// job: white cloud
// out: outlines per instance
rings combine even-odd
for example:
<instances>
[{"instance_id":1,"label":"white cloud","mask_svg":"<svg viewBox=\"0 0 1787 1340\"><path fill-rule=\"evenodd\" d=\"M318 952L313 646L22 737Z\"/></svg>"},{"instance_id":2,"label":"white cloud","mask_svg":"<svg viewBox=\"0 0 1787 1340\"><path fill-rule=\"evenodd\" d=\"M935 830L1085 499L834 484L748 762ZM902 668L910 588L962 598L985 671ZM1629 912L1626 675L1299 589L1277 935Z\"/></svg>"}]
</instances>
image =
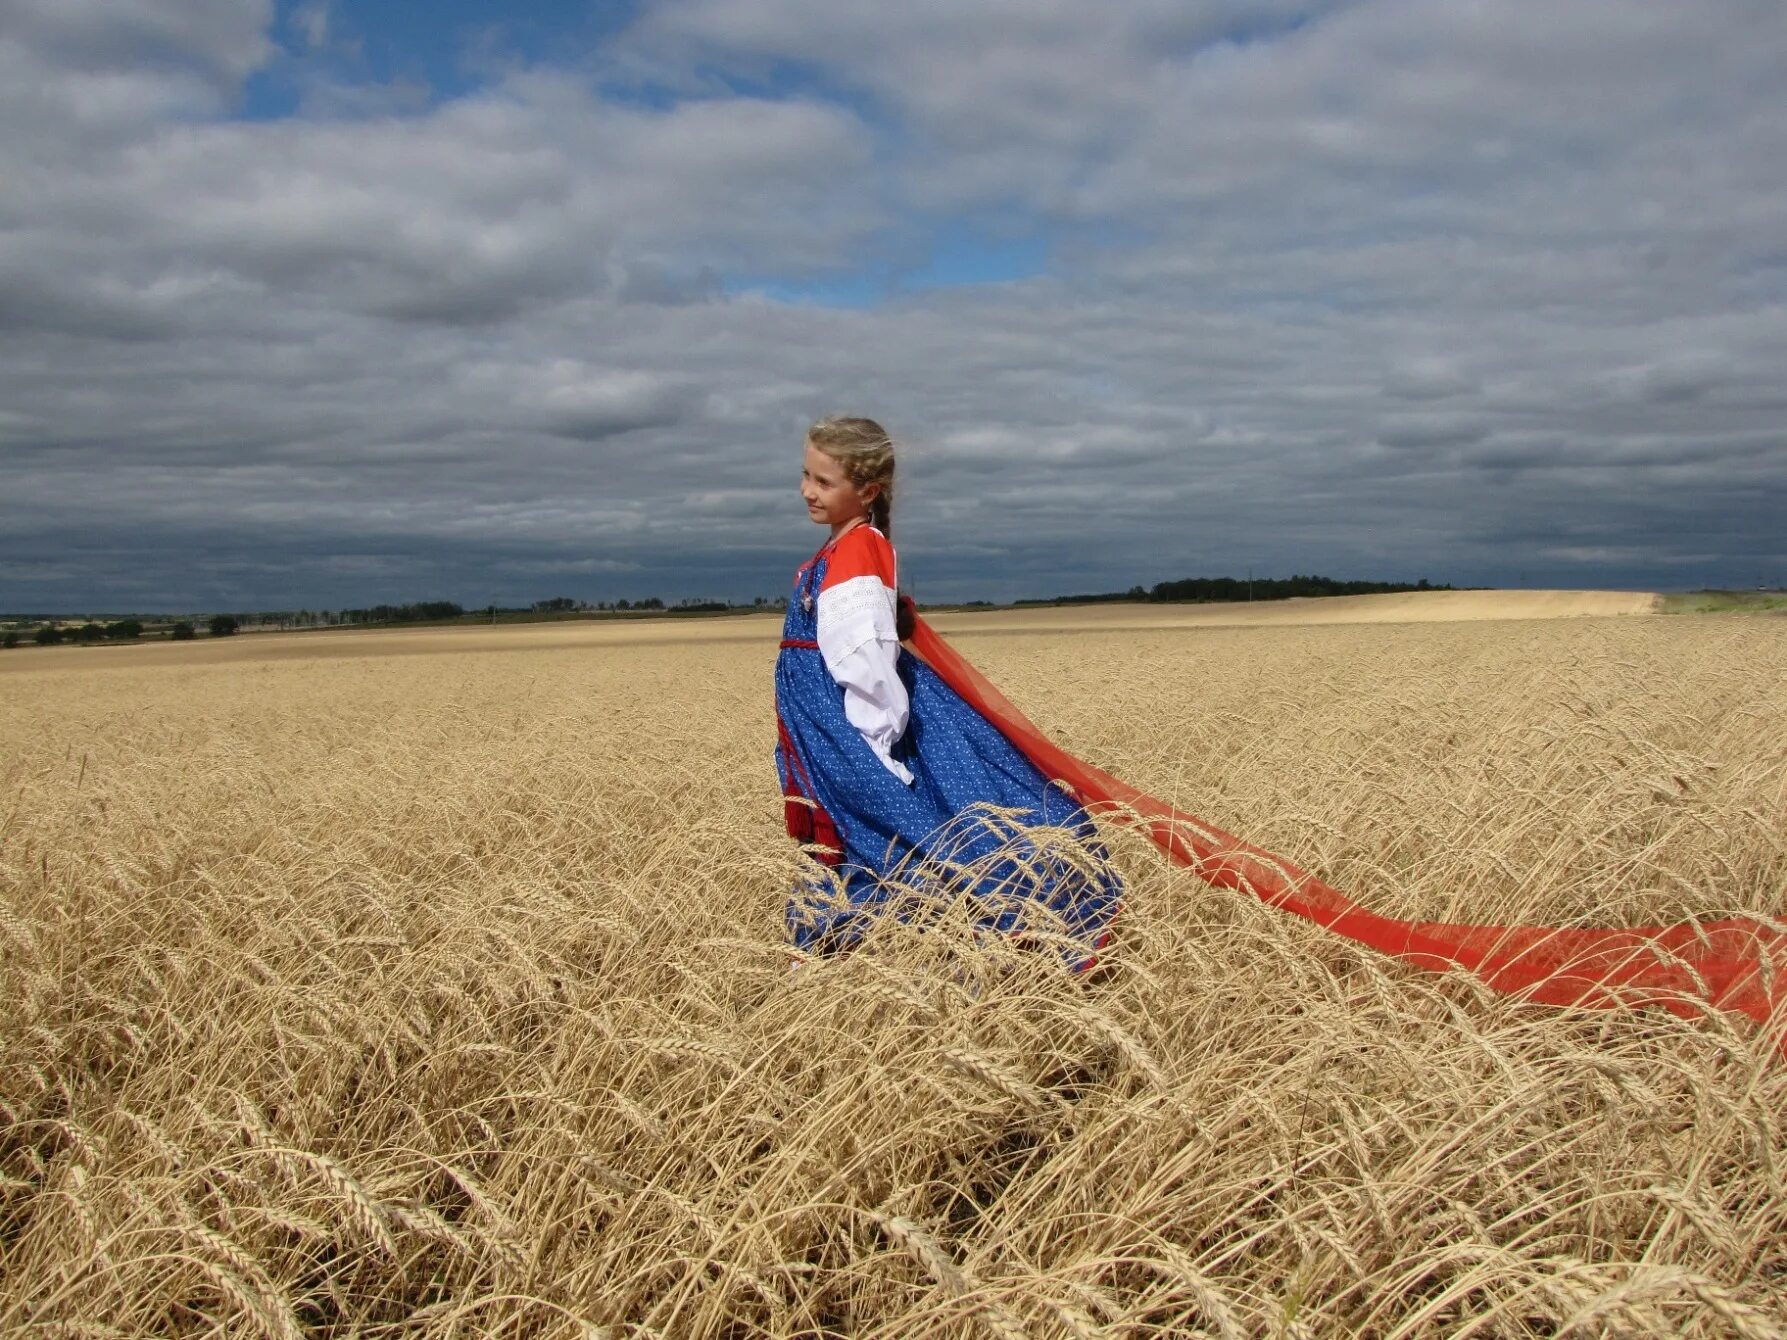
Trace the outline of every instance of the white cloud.
<instances>
[{"instance_id":1,"label":"white cloud","mask_svg":"<svg viewBox=\"0 0 1787 1340\"><path fill-rule=\"evenodd\" d=\"M0 156L37 180L29 208L0 238L0 294L17 326L74 333L152 336L225 325L259 332L274 314L281 330L293 334L367 315L421 323L488 323L621 288L702 288L714 265L801 270L836 259L875 221L873 211L831 189L859 169L866 155L851 116L820 104L742 99L655 111L604 104L566 77L527 76L421 116L367 121L150 123L134 141L109 154L69 155L43 170L30 168L40 146L20 142Z\"/></svg>"},{"instance_id":2,"label":"white cloud","mask_svg":"<svg viewBox=\"0 0 1787 1340\"><path fill-rule=\"evenodd\" d=\"M317 49L326 47L330 41L331 6L328 0L310 0L294 8L288 17L288 24L300 34L308 48Z\"/></svg>"},{"instance_id":3,"label":"white cloud","mask_svg":"<svg viewBox=\"0 0 1787 1340\"><path fill-rule=\"evenodd\" d=\"M272 0L187 0L171 5L158 0L8 0L7 43L29 52L60 76L113 72L135 66L206 70L224 87L233 86L266 62L273 50L267 31L273 12Z\"/></svg>"},{"instance_id":4,"label":"white cloud","mask_svg":"<svg viewBox=\"0 0 1787 1340\"><path fill-rule=\"evenodd\" d=\"M1384 394L1391 398L1415 401L1441 400L1474 392L1480 389L1478 383L1455 362L1448 359L1416 356L1399 361L1386 370L1383 385Z\"/></svg>"},{"instance_id":5,"label":"white cloud","mask_svg":"<svg viewBox=\"0 0 1787 1340\"><path fill-rule=\"evenodd\" d=\"M329 12L210 0L189 6L35 2L0 38L0 179L0 440L12 517L0 605L157 571L170 590L272 592L308 581L358 598L524 596L529 574L589 575L587 593L769 590L808 536L790 500L800 429L824 411L871 411L905 438L898 528L907 570L937 597L1111 587L1239 567L1484 581L1527 568L1534 580L1600 580L1781 561L1787 478L1779 368L1787 365L1786 35L1772 0L1592 3L1266 5L684 0L655 4L605 48L539 67L513 62L474 90L407 108L386 89L313 83L297 116L233 120L245 79L273 59L272 37L324 46ZM1042 276L918 293L861 310L776 302L761 294L873 271L892 254L920 256L948 213L1048 243Z\"/></svg>"}]
</instances>

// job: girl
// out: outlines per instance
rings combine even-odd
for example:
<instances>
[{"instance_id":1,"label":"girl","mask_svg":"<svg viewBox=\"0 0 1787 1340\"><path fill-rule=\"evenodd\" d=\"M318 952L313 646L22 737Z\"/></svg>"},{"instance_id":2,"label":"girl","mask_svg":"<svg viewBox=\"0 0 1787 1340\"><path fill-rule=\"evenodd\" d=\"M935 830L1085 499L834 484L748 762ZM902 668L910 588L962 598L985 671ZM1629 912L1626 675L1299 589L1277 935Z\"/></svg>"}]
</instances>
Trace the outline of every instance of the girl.
<instances>
[{"instance_id":1,"label":"girl","mask_svg":"<svg viewBox=\"0 0 1787 1340\"><path fill-rule=\"evenodd\" d=\"M1076 967L1088 966L1116 906L1118 890L1084 810L932 669L899 645L911 633L910 610L898 601L897 560L889 539L895 463L893 443L880 425L866 418L821 419L807 434L800 490L811 520L828 528L828 540L796 574L776 667L777 765L789 831L824 867L788 905L789 928L796 948L823 952L853 944L888 893L885 878L896 866L929 859L964 875L978 901L978 924L1003 932L1062 930L1085 948L1069 954ZM1074 860L1059 841L1027 841L1023 829L1034 824L1063 829L1092 848L1091 859ZM1000 806L1000 823L973 807Z\"/></svg>"},{"instance_id":2,"label":"girl","mask_svg":"<svg viewBox=\"0 0 1787 1340\"><path fill-rule=\"evenodd\" d=\"M1787 1006L1787 927L1745 916L1630 929L1482 925L1403 920L1372 912L1297 866L1124 783L1056 746L953 649L897 601L896 562L888 537L894 475L893 448L882 428L867 419L826 419L809 432L801 490L812 520L829 528L829 540L797 574L776 670L780 769L790 830L830 872L788 906L795 945L820 950L851 943L887 893L882 876L915 853L973 892L981 924L1002 931L1064 930L1076 946L1069 960L1087 967L1115 910L1118 892L1082 804L1139 827L1157 846L1211 884L1244 892L1423 970L1468 969L1493 989L1545 1004L1603 1007L1650 1003L1691 1017L1711 1008L1741 1012L1765 1025ZM1000 834L973 809L990 802L1021 822ZM918 656L899 647L905 633Z\"/></svg>"}]
</instances>

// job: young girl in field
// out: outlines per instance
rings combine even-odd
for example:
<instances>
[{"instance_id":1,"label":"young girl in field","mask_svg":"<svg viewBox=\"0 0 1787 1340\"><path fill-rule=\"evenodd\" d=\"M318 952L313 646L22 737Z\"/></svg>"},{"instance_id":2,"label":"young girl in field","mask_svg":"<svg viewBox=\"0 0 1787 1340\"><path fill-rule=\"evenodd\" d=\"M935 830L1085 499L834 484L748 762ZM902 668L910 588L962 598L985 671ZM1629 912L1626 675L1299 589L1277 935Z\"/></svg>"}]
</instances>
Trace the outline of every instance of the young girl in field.
<instances>
[{"instance_id":1,"label":"young girl in field","mask_svg":"<svg viewBox=\"0 0 1787 1340\"><path fill-rule=\"evenodd\" d=\"M897 597L897 561L889 540L895 453L886 433L872 420L837 418L816 423L806 441L801 490L811 520L828 528L828 540L797 573L776 668L777 756L790 832L815 856L819 873L788 905L790 931L797 947L823 951L855 942L892 889L941 875L943 893L967 892L980 925L997 931L1054 934L1074 967L1087 966L1115 912L1118 890L1084 807L1137 826L1164 852L1207 882L1251 895L1422 970L1467 969L1493 989L1547 1004L1603 1007L1650 1003L1689 1017L1713 1008L1740 1012L1765 1025L1787 1009L1787 928L1747 916L1630 929L1486 925L1403 920L1374 913L1299 867L1122 782L1055 745Z\"/></svg>"},{"instance_id":2,"label":"young girl in field","mask_svg":"<svg viewBox=\"0 0 1787 1340\"><path fill-rule=\"evenodd\" d=\"M788 830L823 867L788 904L789 931L797 948L822 952L850 945L863 934L877 906L888 900L888 875L907 880L922 862L951 872L976 900L976 922L998 932L1066 935L1070 963L1087 966L1115 910L1118 892L1085 811L930 666L900 645L911 632L911 609L901 607L890 531L896 455L887 433L871 419L838 417L816 422L806 438L800 492L812 521L827 528L829 538L796 573L776 667L777 767L783 789ZM1033 843L1025 833L1039 824L1056 831ZM1074 860L1073 841L1093 845Z\"/></svg>"}]
</instances>

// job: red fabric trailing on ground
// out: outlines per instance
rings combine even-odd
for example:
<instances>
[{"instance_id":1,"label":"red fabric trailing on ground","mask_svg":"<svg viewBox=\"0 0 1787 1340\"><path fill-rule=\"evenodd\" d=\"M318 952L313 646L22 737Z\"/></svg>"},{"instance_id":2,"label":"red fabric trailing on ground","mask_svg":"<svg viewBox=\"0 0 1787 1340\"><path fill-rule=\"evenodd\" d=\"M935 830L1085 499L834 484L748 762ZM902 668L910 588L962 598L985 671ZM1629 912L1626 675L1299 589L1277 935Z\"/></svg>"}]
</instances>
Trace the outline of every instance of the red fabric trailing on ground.
<instances>
[{"instance_id":1,"label":"red fabric trailing on ground","mask_svg":"<svg viewBox=\"0 0 1787 1340\"><path fill-rule=\"evenodd\" d=\"M1435 971L1463 966L1498 991L1553 1005L1603 1006L1656 1004L1690 1018L1706 1006L1738 1012L1764 1024L1787 997L1787 931L1747 917L1638 929L1575 929L1405 921L1372 913L1293 864L1191 816L1084 762L1054 744L921 618L916 618L910 645L950 686L1007 736L1044 774L1068 785L1083 804L1141 825L1155 845L1214 885L1243 891L1418 968Z\"/></svg>"}]
</instances>

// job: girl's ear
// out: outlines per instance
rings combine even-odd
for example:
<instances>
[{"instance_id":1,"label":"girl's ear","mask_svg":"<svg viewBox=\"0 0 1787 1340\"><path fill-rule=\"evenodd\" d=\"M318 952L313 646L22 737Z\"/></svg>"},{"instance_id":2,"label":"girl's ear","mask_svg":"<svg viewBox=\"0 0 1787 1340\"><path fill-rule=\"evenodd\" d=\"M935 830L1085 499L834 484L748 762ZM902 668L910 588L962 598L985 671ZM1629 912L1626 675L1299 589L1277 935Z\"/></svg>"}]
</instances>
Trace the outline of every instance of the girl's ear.
<instances>
[{"instance_id":1,"label":"girl's ear","mask_svg":"<svg viewBox=\"0 0 1787 1340\"><path fill-rule=\"evenodd\" d=\"M857 490L860 500L866 505L872 502L882 492L882 484L877 481L865 485L859 486Z\"/></svg>"}]
</instances>

